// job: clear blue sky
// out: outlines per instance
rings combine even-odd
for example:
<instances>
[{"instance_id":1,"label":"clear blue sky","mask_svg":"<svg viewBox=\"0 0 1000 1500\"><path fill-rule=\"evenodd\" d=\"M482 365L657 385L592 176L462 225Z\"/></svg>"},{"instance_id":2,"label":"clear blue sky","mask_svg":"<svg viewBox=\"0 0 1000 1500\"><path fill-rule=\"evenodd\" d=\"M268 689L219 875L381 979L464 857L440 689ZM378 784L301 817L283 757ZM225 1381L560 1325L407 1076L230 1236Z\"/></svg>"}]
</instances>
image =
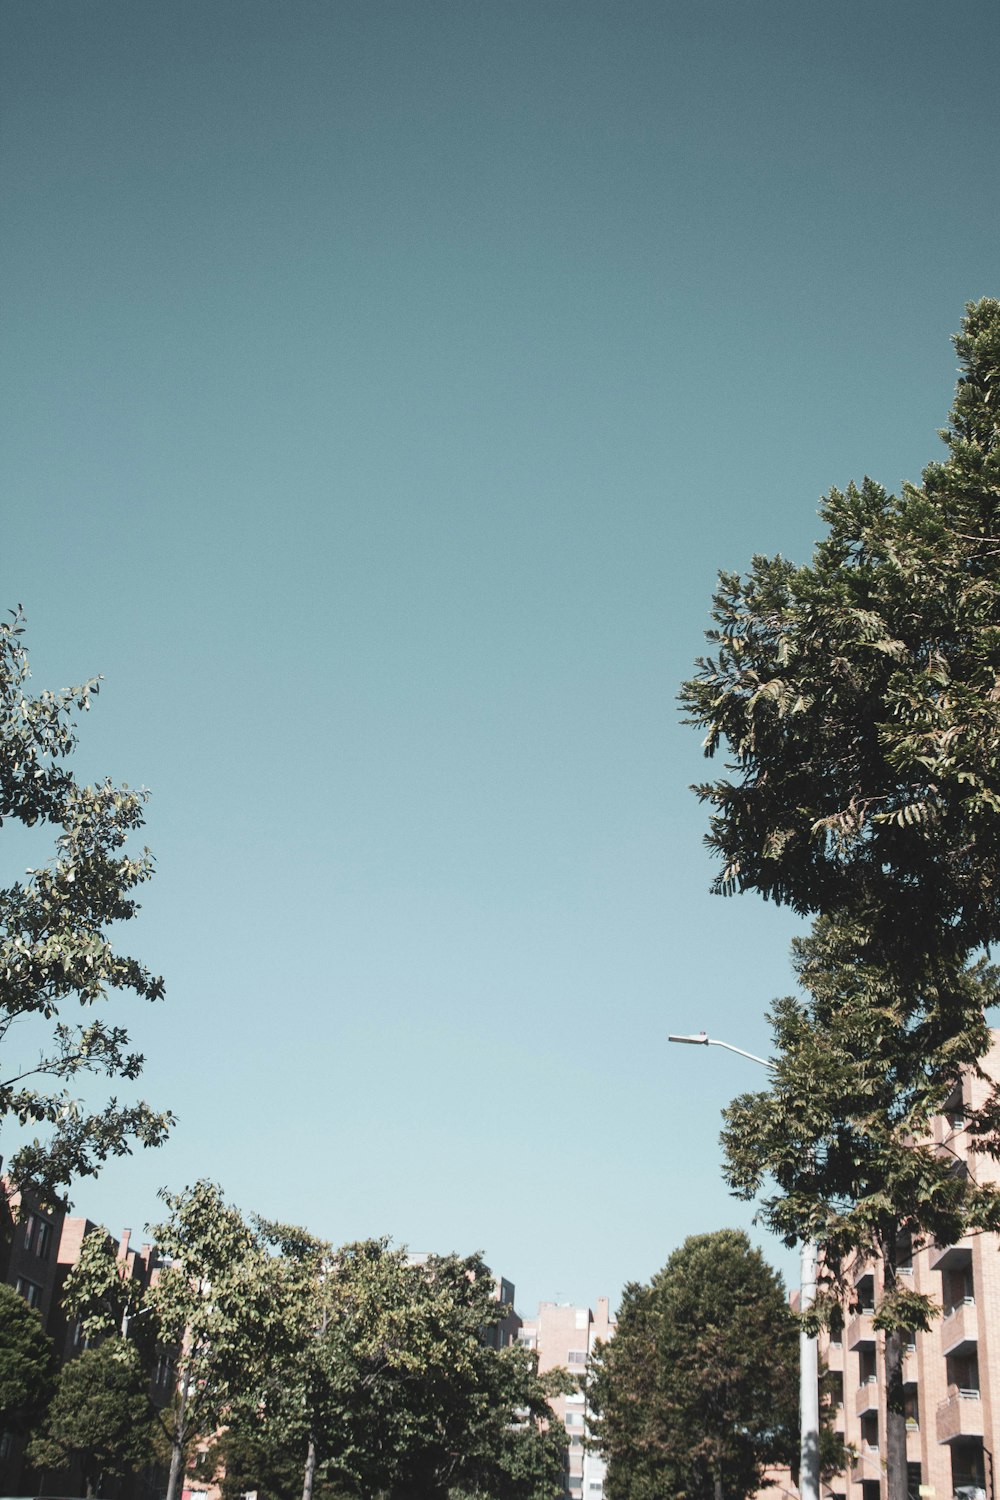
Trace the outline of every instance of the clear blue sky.
<instances>
[{"instance_id":1,"label":"clear blue sky","mask_svg":"<svg viewBox=\"0 0 1000 1500\"><path fill-rule=\"evenodd\" d=\"M107 684L83 731L80 770L151 787L148 836L159 866L128 944L167 978L167 1002L133 1016L148 1057L143 1093L181 1116L169 1147L108 1168L76 1201L115 1228L156 1217L155 1188L211 1176L243 1207L302 1221L336 1241L385 1232L419 1249L483 1249L528 1312L539 1297L589 1301L651 1274L686 1234L750 1220L719 1180L719 1108L756 1078L738 1058L667 1047L667 1031L701 1029L766 1052L765 1006L788 988L789 917L752 899L712 898L702 812L686 787L704 771L696 734L679 726L674 695L701 646L716 569L744 567L755 550L807 556L822 492L867 472L894 489L936 455L956 373L950 339L968 299L1000 292L997 105L1000 11L994 0L812 3L757 0L2 0L3 606L24 601L38 689L103 672Z\"/></svg>"}]
</instances>

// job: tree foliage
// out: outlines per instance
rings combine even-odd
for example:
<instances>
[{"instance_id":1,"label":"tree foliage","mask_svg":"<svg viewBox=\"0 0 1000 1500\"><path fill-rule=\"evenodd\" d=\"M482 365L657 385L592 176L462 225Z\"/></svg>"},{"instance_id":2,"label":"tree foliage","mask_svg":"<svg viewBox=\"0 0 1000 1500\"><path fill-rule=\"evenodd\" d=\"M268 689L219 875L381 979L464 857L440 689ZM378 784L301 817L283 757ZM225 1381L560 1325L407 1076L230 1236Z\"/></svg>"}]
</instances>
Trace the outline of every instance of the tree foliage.
<instances>
[{"instance_id":1,"label":"tree foliage","mask_svg":"<svg viewBox=\"0 0 1000 1500\"><path fill-rule=\"evenodd\" d=\"M765 1184L773 1185L759 1212L765 1223L789 1244L811 1238L822 1244L824 1276L839 1285L844 1266L855 1257L886 1256L895 1265L897 1241L910 1251L929 1241L952 1244L971 1228L1000 1227L1000 1200L993 1185L976 1182L955 1155L932 1141L931 1125L967 1072L976 1070L991 1041L983 1011L1000 997L1000 973L981 960L960 971L946 1010L933 986L921 992L901 991L892 972L872 962L865 929L843 918L820 918L809 936L793 942L793 961L805 995L776 1001L771 1013L775 1042L770 1088L738 1097L726 1110L723 1137L729 1184L742 1199L754 1198ZM879 1307L879 1327L922 1328L933 1313L931 1304L900 1290ZM970 1129L990 1128L970 1113Z\"/></svg>"},{"instance_id":2,"label":"tree foliage","mask_svg":"<svg viewBox=\"0 0 1000 1500\"><path fill-rule=\"evenodd\" d=\"M250 1429L244 1413L232 1436L244 1473L256 1455L262 1487L269 1488L296 1463L300 1476L310 1457L318 1485L345 1496L433 1497L454 1494L522 1500L556 1500L562 1493L564 1450L561 1436L548 1429L547 1387L537 1378L534 1355L519 1347L495 1349L484 1336L504 1315L493 1295L493 1276L479 1257L433 1256L417 1261L380 1239L354 1243L332 1252L289 1226L264 1226L298 1268L306 1316L296 1315L293 1337L299 1339L296 1355L280 1366Z\"/></svg>"},{"instance_id":3,"label":"tree foliage","mask_svg":"<svg viewBox=\"0 0 1000 1500\"><path fill-rule=\"evenodd\" d=\"M30 1429L45 1409L53 1392L55 1363L52 1342L44 1332L39 1312L29 1306L13 1287L0 1283L0 1432L22 1433Z\"/></svg>"},{"instance_id":4,"label":"tree foliage","mask_svg":"<svg viewBox=\"0 0 1000 1500\"><path fill-rule=\"evenodd\" d=\"M148 1001L161 998L164 985L137 960L115 950L108 928L137 915L135 891L153 872L149 850L133 855L123 852L128 835L142 826L146 793L106 782L81 786L66 763L77 744L74 711L87 711L100 686L97 680L61 692L32 694L20 611L0 625L0 822L12 819L28 827L48 824L56 833L52 860L0 891L0 1043L9 1059L13 1028L26 1023L30 1046L40 1037L38 1061L0 1070L0 1120L14 1121L31 1136L14 1154L6 1167L10 1182L62 1201L72 1179L94 1174L109 1156L127 1154L136 1142L148 1147L162 1142L171 1118L142 1103L122 1103L114 1096L95 1112L78 1096L78 1086L85 1073L131 1081L140 1074L144 1058L130 1049L127 1031L100 1018L80 1023L64 1019L70 1004L94 1007L114 991L128 991Z\"/></svg>"},{"instance_id":5,"label":"tree foliage","mask_svg":"<svg viewBox=\"0 0 1000 1500\"><path fill-rule=\"evenodd\" d=\"M261 1233L245 1221L237 1209L226 1204L218 1187L203 1180L179 1194L161 1193L170 1211L166 1220L150 1228L164 1263L152 1285L142 1289L116 1280L120 1273L106 1235L101 1230L66 1281L66 1304L80 1315L85 1332L93 1338L120 1329L127 1301L129 1334L141 1356L165 1349L174 1353L178 1388L174 1401L159 1417L167 1424L171 1458L168 1500L174 1499L192 1438L212 1433L232 1409L256 1409L275 1369L293 1354L299 1313L287 1262L271 1254Z\"/></svg>"},{"instance_id":6,"label":"tree foliage","mask_svg":"<svg viewBox=\"0 0 1000 1500\"><path fill-rule=\"evenodd\" d=\"M959 960L1000 935L1000 301L970 303L956 345L963 368L945 439L949 456L925 469L921 487L906 485L898 498L871 481L828 493L820 512L828 530L808 566L757 556L748 575L721 574L709 638L715 649L681 693L690 721L704 728L709 757L725 744L731 756L727 775L696 789L712 808L709 844L722 859L718 890L754 889L805 914L845 911L861 920L902 974L912 972L911 956Z\"/></svg>"},{"instance_id":7,"label":"tree foliage","mask_svg":"<svg viewBox=\"0 0 1000 1500\"><path fill-rule=\"evenodd\" d=\"M712 654L681 693L691 721L706 730L706 754L729 749L727 775L696 789L712 809L708 843L722 859L717 890L755 890L816 919L793 953L806 1000L785 998L771 1010L776 1042L772 1088L731 1105L724 1134L730 1184L747 1198L769 1179L779 1188L764 1203L763 1217L788 1240L817 1238L826 1274L836 1282L848 1257L878 1255L885 1280L877 1321L884 1331L889 1497L905 1500L906 1453L901 1329L925 1325L932 1310L896 1277L901 1251L931 1237L943 1243L999 1222L995 1192L926 1140L930 1124L965 1071L976 1071L991 1042L983 1012L998 1000L998 977L981 956L1000 936L1000 301L970 303L956 343L962 369L945 439L948 454L896 497L872 481L829 492L820 511L827 529L808 566L757 556L747 577L723 573L713 604ZM995 1098L971 1125L981 1149L999 1149L1000 1099Z\"/></svg>"},{"instance_id":8,"label":"tree foliage","mask_svg":"<svg viewBox=\"0 0 1000 1500\"><path fill-rule=\"evenodd\" d=\"M135 1349L118 1337L85 1351L64 1366L43 1427L29 1446L29 1456L38 1467L62 1470L79 1461L88 1496L100 1492L102 1479L137 1471L151 1459L152 1447L146 1385Z\"/></svg>"},{"instance_id":9,"label":"tree foliage","mask_svg":"<svg viewBox=\"0 0 1000 1500\"><path fill-rule=\"evenodd\" d=\"M595 1439L609 1462L605 1491L610 1500L658 1500L667 1493L677 1500L708 1500L721 1493L729 1500L744 1500L756 1491L767 1463L792 1461L797 1447L797 1324L785 1298L782 1282L740 1231L725 1230L687 1239L648 1286L632 1283L625 1290L615 1338L600 1347L589 1401L596 1414Z\"/></svg>"}]
</instances>

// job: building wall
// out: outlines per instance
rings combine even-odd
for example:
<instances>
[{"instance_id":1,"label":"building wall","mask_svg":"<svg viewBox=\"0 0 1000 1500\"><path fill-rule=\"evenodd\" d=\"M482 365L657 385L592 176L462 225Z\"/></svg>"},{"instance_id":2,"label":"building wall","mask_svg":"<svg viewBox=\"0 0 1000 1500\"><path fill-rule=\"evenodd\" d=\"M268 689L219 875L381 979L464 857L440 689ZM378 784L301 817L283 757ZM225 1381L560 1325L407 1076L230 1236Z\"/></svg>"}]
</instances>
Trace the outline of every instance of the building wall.
<instances>
[{"instance_id":1,"label":"building wall","mask_svg":"<svg viewBox=\"0 0 1000 1500\"><path fill-rule=\"evenodd\" d=\"M60 1366L85 1348L76 1319L68 1317L63 1305L63 1290L68 1273L78 1260L84 1238L99 1227L91 1220L44 1208L35 1200L9 1190L9 1185L0 1179L0 1279L15 1288L30 1304L37 1307ZM29 1471L24 1455L25 1440L0 1433L0 1493L16 1494ZM125 1230L116 1250L123 1278L143 1286L157 1273L154 1248L145 1243L138 1252L130 1248L130 1231ZM111 1488L121 1496L145 1496L142 1478L123 1482ZM169 1377L150 1391L158 1405L170 1400L173 1382ZM57 1477L62 1493L73 1493L79 1477L72 1469Z\"/></svg>"},{"instance_id":2,"label":"building wall","mask_svg":"<svg viewBox=\"0 0 1000 1500\"><path fill-rule=\"evenodd\" d=\"M519 1340L537 1352L539 1373L560 1367L581 1378L581 1389L571 1395L552 1398L554 1417L565 1429L569 1447L565 1492L573 1500L602 1500L605 1469L604 1459L586 1448L588 1411L585 1390L591 1356L598 1340L605 1341L614 1335L615 1324L610 1315L608 1298L599 1298L595 1310L567 1304L540 1303L536 1319L523 1320Z\"/></svg>"},{"instance_id":3,"label":"building wall","mask_svg":"<svg viewBox=\"0 0 1000 1500\"><path fill-rule=\"evenodd\" d=\"M904 1376L911 1411L907 1441L911 1496L936 1500L1000 1500L990 1469L1000 1441L1000 1235L982 1232L949 1247L927 1246L914 1252L911 1266L903 1271L915 1291L929 1294L942 1311L927 1332L915 1332L905 1357ZM886 1401L882 1375L884 1335L873 1328L873 1316L882 1292L882 1267L878 1261L857 1264L850 1274L855 1294L845 1305L843 1331L821 1340L821 1364L830 1372L827 1380L842 1387L833 1397L836 1428L857 1451L859 1461L823 1489L825 1494L847 1500L885 1500L884 1461ZM966 1112L984 1102L991 1084L969 1076L934 1123L931 1137L936 1149L956 1158L977 1182L1000 1182L998 1163L969 1150L965 1124ZM994 1032L994 1045L983 1067L990 1076L1000 1078L1000 1045Z\"/></svg>"}]
</instances>

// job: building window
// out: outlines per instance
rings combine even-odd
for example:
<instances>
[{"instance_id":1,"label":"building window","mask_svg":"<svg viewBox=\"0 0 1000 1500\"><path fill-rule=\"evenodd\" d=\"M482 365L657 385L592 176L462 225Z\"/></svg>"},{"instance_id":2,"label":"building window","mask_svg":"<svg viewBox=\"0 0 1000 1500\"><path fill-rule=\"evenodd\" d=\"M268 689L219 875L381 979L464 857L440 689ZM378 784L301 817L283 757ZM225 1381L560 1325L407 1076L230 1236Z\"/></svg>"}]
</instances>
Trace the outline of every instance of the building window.
<instances>
[{"instance_id":1,"label":"building window","mask_svg":"<svg viewBox=\"0 0 1000 1500\"><path fill-rule=\"evenodd\" d=\"M25 1223L25 1236L24 1240L25 1248L29 1253L43 1259L48 1257L52 1238L52 1227L50 1223L39 1215L32 1213L27 1216Z\"/></svg>"},{"instance_id":2,"label":"building window","mask_svg":"<svg viewBox=\"0 0 1000 1500\"><path fill-rule=\"evenodd\" d=\"M915 1429L919 1427L919 1399L917 1386L914 1382L904 1386L904 1408L906 1425L908 1429Z\"/></svg>"},{"instance_id":3,"label":"building window","mask_svg":"<svg viewBox=\"0 0 1000 1500\"><path fill-rule=\"evenodd\" d=\"M16 1284L16 1290L31 1307L39 1307L41 1303L43 1290L41 1286L26 1278L18 1277Z\"/></svg>"},{"instance_id":4,"label":"building window","mask_svg":"<svg viewBox=\"0 0 1000 1500\"><path fill-rule=\"evenodd\" d=\"M844 1323L844 1317L843 1310L838 1306L831 1311L829 1330L830 1347L838 1348L842 1346Z\"/></svg>"},{"instance_id":5,"label":"building window","mask_svg":"<svg viewBox=\"0 0 1000 1500\"><path fill-rule=\"evenodd\" d=\"M582 1365L586 1364L587 1358L587 1352L582 1350L570 1350L567 1357L569 1365Z\"/></svg>"}]
</instances>

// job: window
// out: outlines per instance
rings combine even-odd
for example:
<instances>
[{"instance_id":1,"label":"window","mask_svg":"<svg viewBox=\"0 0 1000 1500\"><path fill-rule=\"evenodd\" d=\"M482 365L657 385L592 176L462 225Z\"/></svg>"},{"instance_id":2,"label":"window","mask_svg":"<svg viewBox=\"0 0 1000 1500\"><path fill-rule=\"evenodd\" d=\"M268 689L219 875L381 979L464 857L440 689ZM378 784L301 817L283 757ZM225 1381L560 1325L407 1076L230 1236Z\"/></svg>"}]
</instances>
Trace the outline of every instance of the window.
<instances>
[{"instance_id":1,"label":"window","mask_svg":"<svg viewBox=\"0 0 1000 1500\"><path fill-rule=\"evenodd\" d=\"M566 1427L579 1426L583 1426L584 1419L582 1414L574 1412L567 1412L565 1418L565 1423Z\"/></svg>"},{"instance_id":2,"label":"window","mask_svg":"<svg viewBox=\"0 0 1000 1500\"><path fill-rule=\"evenodd\" d=\"M52 1226L47 1220L34 1212L27 1216L25 1223L25 1233L24 1240L25 1248L29 1253L41 1258L47 1258L51 1244L52 1236Z\"/></svg>"},{"instance_id":3,"label":"window","mask_svg":"<svg viewBox=\"0 0 1000 1500\"><path fill-rule=\"evenodd\" d=\"M844 1317L842 1308L836 1306L831 1313L829 1329L830 1347L841 1347L844 1327Z\"/></svg>"},{"instance_id":4,"label":"window","mask_svg":"<svg viewBox=\"0 0 1000 1500\"><path fill-rule=\"evenodd\" d=\"M587 1359L587 1355L586 1351L580 1350L570 1350L568 1353L568 1365L581 1365L586 1364Z\"/></svg>"},{"instance_id":5,"label":"window","mask_svg":"<svg viewBox=\"0 0 1000 1500\"><path fill-rule=\"evenodd\" d=\"M39 1308L42 1298L42 1287L24 1277L18 1277L16 1285L16 1290L31 1307Z\"/></svg>"},{"instance_id":6,"label":"window","mask_svg":"<svg viewBox=\"0 0 1000 1500\"><path fill-rule=\"evenodd\" d=\"M945 1316L949 1315L958 1307L974 1304L975 1298L972 1264L970 1256L963 1265L945 1272L943 1279L943 1297Z\"/></svg>"}]
</instances>

